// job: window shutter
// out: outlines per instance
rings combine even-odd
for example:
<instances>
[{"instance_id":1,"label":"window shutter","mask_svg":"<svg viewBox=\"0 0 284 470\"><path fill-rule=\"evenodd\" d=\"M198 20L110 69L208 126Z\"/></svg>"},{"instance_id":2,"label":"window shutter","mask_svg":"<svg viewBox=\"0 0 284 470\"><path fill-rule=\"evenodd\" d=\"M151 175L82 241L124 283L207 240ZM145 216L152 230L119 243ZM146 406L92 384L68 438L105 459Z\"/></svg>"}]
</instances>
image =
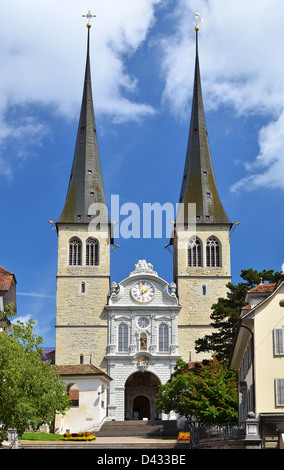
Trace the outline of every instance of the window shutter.
<instances>
[{"instance_id":1,"label":"window shutter","mask_svg":"<svg viewBox=\"0 0 284 470\"><path fill-rule=\"evenodd\" d=\"M284 404L284 379L282 378L278 379L275 379L275 396L276 406L283 406Z\"/></svg>"},{"instance_id":2,"label":"window shutter","mask_svg":"<svg viewBox=\"0 0 284 470\"><path fill-rule=\"evenodd\" d=\"M284 347L283 338L284 340L283 329L281 328L279 329L275 329L273 330L274 342L274 355L284 355Z\"/></svg>"}]
</instances>

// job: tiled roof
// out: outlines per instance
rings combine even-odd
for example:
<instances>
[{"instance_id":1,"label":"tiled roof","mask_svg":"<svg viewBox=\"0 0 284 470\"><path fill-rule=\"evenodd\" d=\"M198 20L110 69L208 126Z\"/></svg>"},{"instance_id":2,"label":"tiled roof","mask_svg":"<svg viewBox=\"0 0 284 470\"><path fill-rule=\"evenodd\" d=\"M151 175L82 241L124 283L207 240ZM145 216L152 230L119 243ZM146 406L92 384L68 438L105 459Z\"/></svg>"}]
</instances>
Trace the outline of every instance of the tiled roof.
<instances>
[{"instance_id":1,"label":"tiled roof","mask_svg":"<svg viewBox=\"0 0 284 470\"><path fill-rule=\"evenodd\" d=\"M60 365L56 366L57 368L57 373L62 376L79 375L95 375L93 376L103 375L107 378L111 380L112 380L111 377L106 374L106 373L95 366L91 364L81 364L77 365Z\"/></svg>"},{"instance_id":2,"label":"tiled roof","mask_svg":"<svg viewBox=\"0 0 284 470\"><path fill-rule=\"evenodd\" d=\"M276 284L277 283L270 283L262 284L262 283L249 290L248 293L271 293L274 291Z\"/></svg>"},{"instance_id":3,"label":"tiled roof","mask_svg":"<svg viewBox=\"0 0 284 470\"><path fill-rule=\"evenodd\" d=\"M0 291L7 291L10 289L12 281L15 275L1 266L0 267Z\"/></svg>"}]
</instances>

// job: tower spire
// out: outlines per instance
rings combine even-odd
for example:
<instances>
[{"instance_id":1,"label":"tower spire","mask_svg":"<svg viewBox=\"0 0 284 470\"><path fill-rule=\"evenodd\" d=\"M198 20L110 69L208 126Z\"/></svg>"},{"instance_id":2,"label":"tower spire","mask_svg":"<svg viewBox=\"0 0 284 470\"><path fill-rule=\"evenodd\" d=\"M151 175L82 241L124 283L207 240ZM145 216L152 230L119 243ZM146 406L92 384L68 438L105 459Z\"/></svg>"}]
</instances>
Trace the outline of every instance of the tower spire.
<instances>
[{"instance_id":1,"label":"tower spire","mask_svg":"<svg viewBox=\"0 0 284 470\"><path fill-rule=\"evenodd\" d=\"M196 51L192 108L187 150L185 164L183 179L179 202L184 204L185 208L189 204L196 203L196 219L197 223L220 223L231 224L231 223L225 212L219 197L215 180L209 143L203 102L200 73L198 46L198 38L199 28L196 23L195 29L196 35ZM184 221L187 222L187 209L184 211L185 217ZM198 12L196 13L196 20L201 19Z\"/></svg>"},{"instance_id":2,"label":"tower spire","mask_svg":"<svg viewBox=\"0 0 284 470\"><path fill-rule=\"evenodd\" d=\"M69 184L64 207L60 217L57 223L85 223L89 222L88 214L89 208L92 204L97 203L106 204L105 194L98 145L93 102L92 91L90 63L90 31L91 27L90 20L92 16L89 11L86 16L89 21L87 25L87 51L83 92L78 130Z\"/></svg>"}]
</instances>

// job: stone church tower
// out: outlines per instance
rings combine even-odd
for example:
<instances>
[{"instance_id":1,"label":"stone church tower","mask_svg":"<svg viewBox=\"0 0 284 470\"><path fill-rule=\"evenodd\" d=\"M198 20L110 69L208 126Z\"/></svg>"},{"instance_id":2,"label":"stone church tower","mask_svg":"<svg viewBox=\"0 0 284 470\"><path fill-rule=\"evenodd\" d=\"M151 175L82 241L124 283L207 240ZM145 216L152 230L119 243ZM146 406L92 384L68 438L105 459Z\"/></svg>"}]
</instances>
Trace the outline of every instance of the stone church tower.
<instances>
[{"instance_id":1,"label":"stone church tower","mask_svg":"<svg viewBox=\"0 0 284 470\"><path fill-rule=\"evenodd\" d=\"M56 224L58 236L57 307L56 326L56 365L92 364L106 372L112 379L109 389L108 414L109 419L157 419L158 415L155 402L157 387L169 380L179 356L185 360L200 361L204 356L195 353L195 341L211 332L210 321L211 306L220 298L226 296L226 286L230 279L230 232L232 225L224 210L219 197L215 181L207 133L201 87L198 51L198 28L196 28L196 59L191 119L185 165L179 202L184 218L177 217L171 242L174 251L173 282L165 282L146 260L140 260L127 278L110 286L110 246L112 242L111 225L107 216L103 222L97 222L97 208L106 208L106 200L100 161L92 95L89 50L90 24L88 30L85 78L78 131L69 185L63 210Z\"/></svg>"},{"instance_id":2,"label":"stone church tower","mask_svg":"<svg viewBox=\"0 0 284 470\"><path fill-rule=\"evenodd\" d=\"M219 197L214 175L206 125L202 94L198 50L198 27L196 27L196 53L192 110L187 150L179 203L181 204L180 211L182 224L177 217L174 233L171 241L174 252L174 281L177 286L177 293L181 307L179 314L179 352L184 360L200 361L205 357L195 352L195 340L213 332L209 324L212 305L221 297L226 297L226 284L231 280L230 269L230 241L229 237L232 224L226 214Z\"/></svg>"},{"instance_id":3,"label":"stone church tower","mask_svg":"<svg viewBox=\"0 0 284 470\"><path fill-rule=\"evenodd\" d=\"M109 224L101 224L94 233L92 229L93 209L95 204L106 207L106 201L98 145L92 94L89 49L90 24L88 30L86 68L81 110L76 143L69 185L63 210L56 224L58 236L57 308L56 329L56 364L67 364L92 363L105 370L106 364L104 358L107 342L107 313L105 309L110 288L110 249L111 237Z\"/></svg>"}]
</instances>

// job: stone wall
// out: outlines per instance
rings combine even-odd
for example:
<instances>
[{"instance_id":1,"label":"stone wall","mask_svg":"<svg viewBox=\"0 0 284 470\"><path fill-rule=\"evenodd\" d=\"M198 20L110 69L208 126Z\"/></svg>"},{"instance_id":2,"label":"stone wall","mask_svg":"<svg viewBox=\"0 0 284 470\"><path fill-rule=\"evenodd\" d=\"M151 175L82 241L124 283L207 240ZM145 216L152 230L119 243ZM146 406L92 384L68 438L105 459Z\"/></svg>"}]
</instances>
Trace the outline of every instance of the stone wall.
<instances>
[{"instance_id":1,"label":"stone wall","mask_svg":"<svg viewBox=\"0 0 284 470\"><path fill-rule=\"evenodd\" d=\"M188 231L177 231L174 242L174 280L177 286L177 293L181 309L179 313L178 329L179 341L179 352L184 360L199 361L209 356L207 354L196 354L195 349L195 341L200 338L212 333L211 321L210 317L212 310L212 305L217 302L219 297L226 297L227 293L227 283L231 280L230 265L230 251L229 226L202 225L204 226L197 226L196 236L200 241L202 245L202 266L198 267L192 267L188 266L188 242L191 235ZM217 267L206 267L206 244L207 240L212 234L219 240L221 248L221 266Z\"/></svg>"},{"instance_id":2,"label":"stone wall","mask_svg":"<svg viewBox=\"0 0 284 470\"><path fill-rule=\"evenodd\" d=\"M80 354L84 356L85 363L90 361L98 367L106 370L106 363L103 357L106 353L107 337L107 313L105 307L110 289L110 248L108 234L99 232L95 235L99 242L99 266L86 266L85 261L85 254L86 240L93 235L88 229L88 225L59 226L58 233L58 257L57 290L56 339L56 364L79 364ZM82 266L69 266L69 241L74 235L82 241Z\"/></svg>"}]
</instances>

